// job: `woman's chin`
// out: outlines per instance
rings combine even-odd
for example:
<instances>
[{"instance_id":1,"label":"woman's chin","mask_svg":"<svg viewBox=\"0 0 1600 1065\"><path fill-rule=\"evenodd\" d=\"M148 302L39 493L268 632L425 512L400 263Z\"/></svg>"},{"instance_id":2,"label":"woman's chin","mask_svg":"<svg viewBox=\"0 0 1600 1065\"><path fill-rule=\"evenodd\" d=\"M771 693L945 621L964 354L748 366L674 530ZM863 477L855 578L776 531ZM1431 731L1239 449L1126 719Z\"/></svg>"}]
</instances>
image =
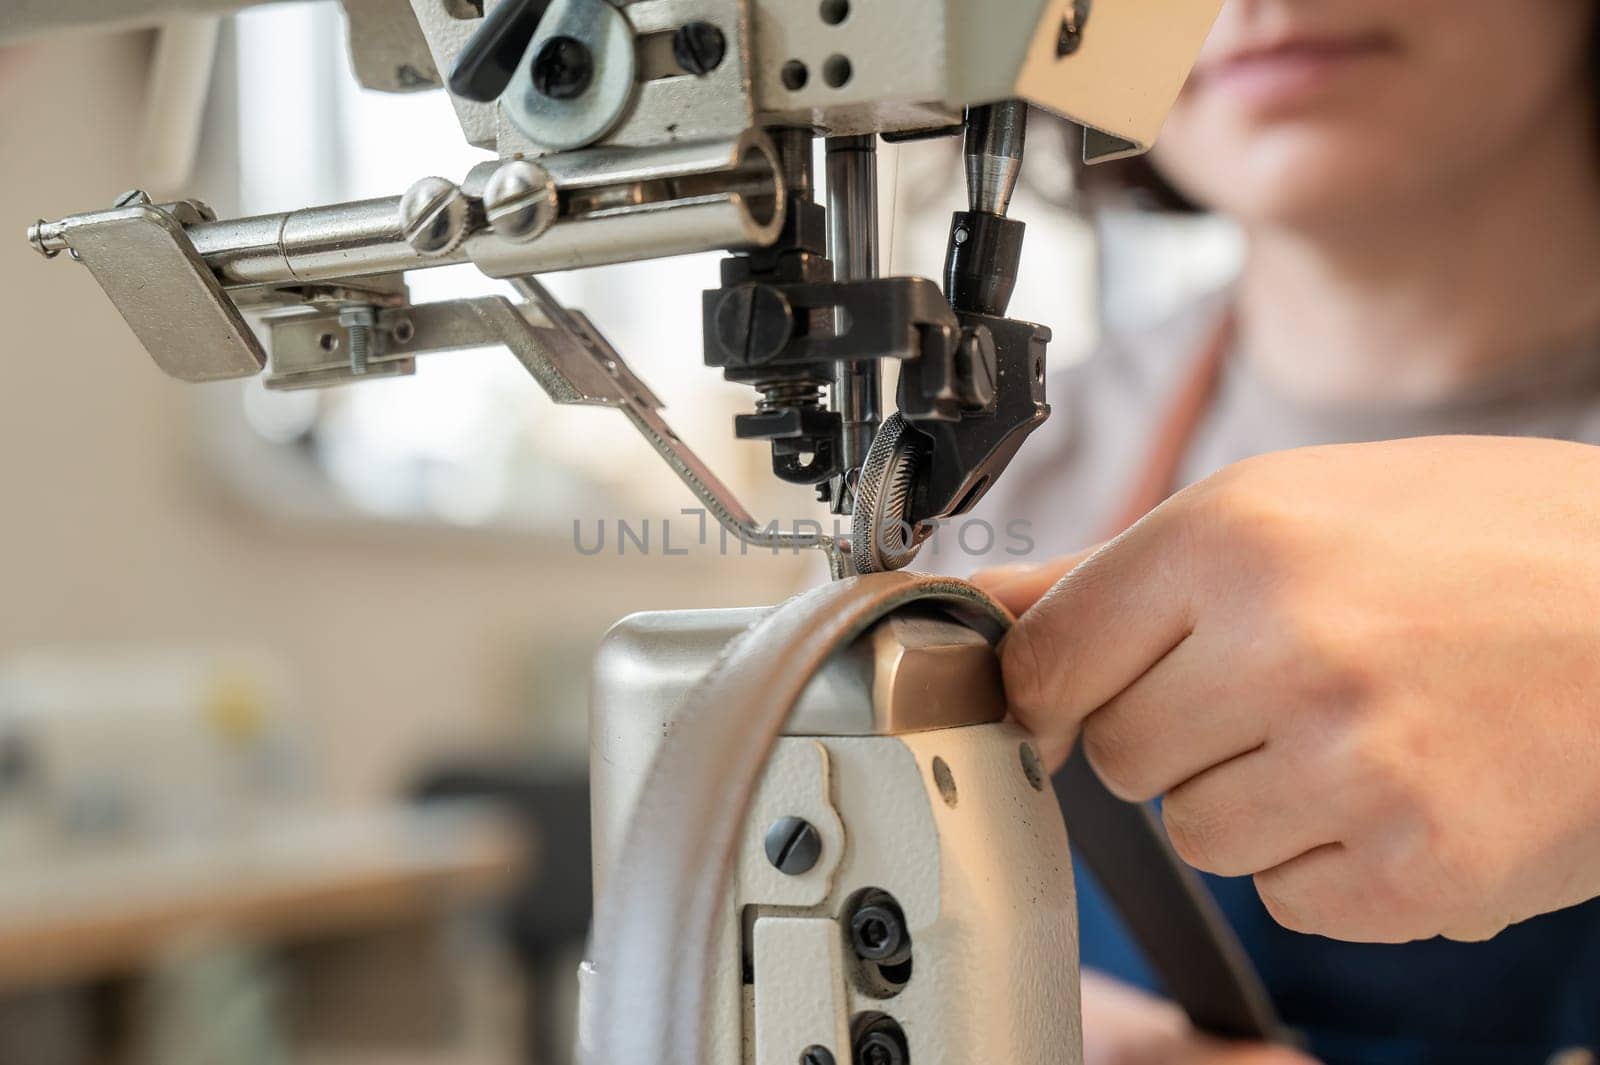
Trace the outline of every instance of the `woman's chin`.
<instances>
[{"instance_id":1,"label":"woman's chin","mask_svg":"<svg viewBox=\"0 0 1600 1065\"><path fill-rule=\"evenodd\" d=\"M1382 204L1404 198L1407 170L1392 157L1376 158L1370 146L1356 148L1343 140L1328 144L1303 143L1297 146L1255 146L1249 151L1216 151L1197 166L1164 165L1177 185L1197 202L1246 223L1305 225L1356 218L1382 210Z\"/></svg>"}]
</instances>

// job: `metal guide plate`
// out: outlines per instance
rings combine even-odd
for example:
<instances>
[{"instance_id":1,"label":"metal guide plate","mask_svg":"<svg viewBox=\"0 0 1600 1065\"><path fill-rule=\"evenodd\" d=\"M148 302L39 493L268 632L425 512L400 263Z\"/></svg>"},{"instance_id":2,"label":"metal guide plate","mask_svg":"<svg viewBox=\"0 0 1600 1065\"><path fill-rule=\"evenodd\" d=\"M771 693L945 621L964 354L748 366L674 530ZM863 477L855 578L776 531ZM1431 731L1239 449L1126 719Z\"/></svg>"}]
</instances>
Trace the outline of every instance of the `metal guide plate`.
<instances>
[{"instance_id":1,"label":"metal guide plate","mask_svg":"<svg viewBox=\"0 0 1600 1065\"><path fill-rule=\"evenodd\" d=\"M150 206L135 206L68 219L63 235L74 255L85 264L159 367L170 375L186 381L201 382L251 376L265 367L266 356L244 319L187 238L182 227L163 210Z\"/></svg>"}]
</instances>

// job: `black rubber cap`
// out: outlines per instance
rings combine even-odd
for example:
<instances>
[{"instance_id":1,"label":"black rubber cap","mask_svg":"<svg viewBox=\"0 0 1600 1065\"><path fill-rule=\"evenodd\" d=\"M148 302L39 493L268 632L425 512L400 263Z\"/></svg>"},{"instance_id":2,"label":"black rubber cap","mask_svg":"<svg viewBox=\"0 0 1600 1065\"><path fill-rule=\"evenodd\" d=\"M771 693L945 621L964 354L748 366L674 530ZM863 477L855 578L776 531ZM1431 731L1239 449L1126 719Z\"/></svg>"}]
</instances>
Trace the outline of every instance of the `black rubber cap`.
<instances>
[{"instance_id":1,"label":"black rubber cap","mask_svg":"<svg viewBox=\"0 0 1600 1065\"><path fill-rule=\"evenodd\" d=\"M551 0L507 0L491 10L466 44L448 78L448 89L456 96L482 103L494 102L502 94L531 44Z\"/></svg>"}]
</instances>

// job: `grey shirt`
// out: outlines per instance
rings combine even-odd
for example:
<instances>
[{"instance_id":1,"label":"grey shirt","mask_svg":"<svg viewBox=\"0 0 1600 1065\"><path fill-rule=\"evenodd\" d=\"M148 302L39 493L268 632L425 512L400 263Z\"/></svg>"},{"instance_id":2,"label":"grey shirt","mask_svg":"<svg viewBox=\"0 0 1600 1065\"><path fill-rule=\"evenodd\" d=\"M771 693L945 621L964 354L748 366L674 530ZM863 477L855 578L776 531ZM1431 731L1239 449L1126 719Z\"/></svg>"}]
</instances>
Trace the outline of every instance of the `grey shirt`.
<instances>
[{"instance_id":1,"label":"grey shirt","mask_svg":"<svg viewBox=\"0 0 1600 1065\"><path fill-rule=\"evenodd\" d=\"M987 566L1049 559L1096 543L1129 502L1134 485L1148 464L1160 427L1218 325L1224 298L1216 296L1141 334L1109 339L1094 355L1051 376L1049 391L1053 416L1033 437L964 527L963 519L940 532L915 568L962 574ZM1532 436L1600 443L1600 344L1587 344L1528 360L1447 400L1424 405L1315 406L1282 394L1240 357L1226 357L1213 401L1197 427L1179 468L1177 489L1251 456L1301 447L1436 435Z\"/></svg>"}]
</instances>

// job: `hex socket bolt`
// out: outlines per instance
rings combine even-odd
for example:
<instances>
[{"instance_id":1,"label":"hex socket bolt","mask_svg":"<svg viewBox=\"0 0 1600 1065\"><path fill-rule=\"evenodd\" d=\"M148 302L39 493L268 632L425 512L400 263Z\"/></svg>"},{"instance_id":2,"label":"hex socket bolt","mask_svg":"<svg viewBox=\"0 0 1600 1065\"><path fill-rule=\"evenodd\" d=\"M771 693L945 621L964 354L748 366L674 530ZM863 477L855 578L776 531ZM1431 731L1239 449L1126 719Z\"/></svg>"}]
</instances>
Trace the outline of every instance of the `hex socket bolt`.
<instances>
[{"instance_id":1,"label":"hex socket bolt","mask_svg":"<svg viewBox=\"0 0 1600 1065\"><path fill-rule=\"evenodd\" d=\"M877 894L867 898L851 913L850 926L852 948L861 959L883 965L900 965L910 958L912 950L911 938L902 912L897 904L887 895Z\"/></svg>"},{"instance_id":2,"label":"hex socket bolt","mask_svg":"<svg viewBox=\"0 0 1600 1065\"><path fill-rule=\"evenodd\" d=\"M910 1055L903 1031L897 1023L886 1017L881 1017L863 1028L855 1038L853 1049L854 1065L910 1065Z\"/></svg>"}]
</instances>

